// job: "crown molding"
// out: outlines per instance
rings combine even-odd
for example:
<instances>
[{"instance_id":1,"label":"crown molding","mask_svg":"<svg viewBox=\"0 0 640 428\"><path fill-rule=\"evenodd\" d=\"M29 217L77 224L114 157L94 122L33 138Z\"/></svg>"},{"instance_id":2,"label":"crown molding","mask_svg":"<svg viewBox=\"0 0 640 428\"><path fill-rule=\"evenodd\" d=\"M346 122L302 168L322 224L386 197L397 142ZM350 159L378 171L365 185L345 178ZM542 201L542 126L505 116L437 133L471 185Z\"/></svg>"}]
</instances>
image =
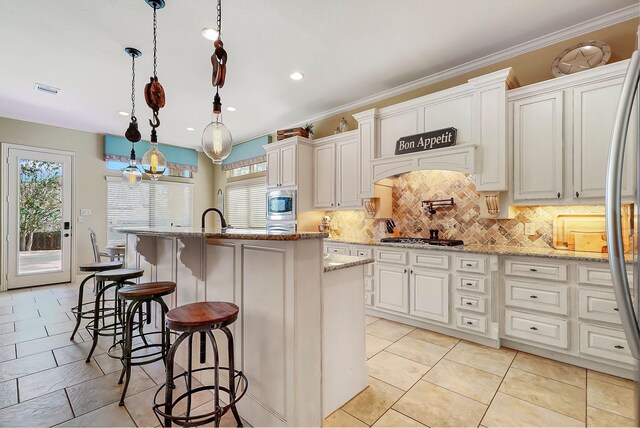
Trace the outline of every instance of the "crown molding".
<instances>
[{"instance_id":1,"label":"crown molding","mask_svg":"<svg viewBox=\"0 0 640 428\"><path fill-rule=\"evenodd\" d=\"M284 128L292 128L302 123L319 121L333 116L371 104L455 77L466 73L501 61L558 43L568 39L617 24L640 16L640 8L636 4L603 15L529 41L436 73L415 80L331 109L317 115L284 126ZM243 141L247 141L270 132L264 132Z\"/></svg>"}]
</instances>

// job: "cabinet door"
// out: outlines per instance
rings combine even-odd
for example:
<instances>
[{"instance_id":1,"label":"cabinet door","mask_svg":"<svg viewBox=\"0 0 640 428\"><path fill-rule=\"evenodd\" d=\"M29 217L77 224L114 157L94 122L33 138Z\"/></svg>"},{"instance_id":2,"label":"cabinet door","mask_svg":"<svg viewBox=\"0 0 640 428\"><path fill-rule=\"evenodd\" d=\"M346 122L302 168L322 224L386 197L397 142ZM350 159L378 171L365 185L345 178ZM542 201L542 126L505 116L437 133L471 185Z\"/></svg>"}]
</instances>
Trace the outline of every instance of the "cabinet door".
<instances>
[{"instance_id":1,"label":"cabinet door","mask_svg":"<svg viewBox=\"0 0 640 428\"><path fill-rule=\"evenodd\" d=\"M359 196L359 161L358 140L337 143L337 170L338 174L337 181L337 206L341 208L358 208L362 205Z\"/></svg>"},{"instance_id":2,"label":"cabinet door","mask_svg":"<svg viewBox=\"0 0 640 428\"><path fill-rule=\"evenodd\" d=\"M514 179L514 200L526 200L557 199L563 196L563 92L554 93L535 96L513 102Z\"/></svg>"},{"instance_id":3,"label":"cabinet door","mask_svg":"<svg viewBox=\"0 0 640 428\"><path fill-rule=\"evenodd\" d=\"M335 201L335 180L336 176L335 159L335 145L331 144L314 148L314 207L317 209L334 207Z\"/></svg>"},{"instance_id":4,"label":"cabinet door","mask_svg":"<svg viewBox=\"0 0 640 428\"><path fill-rule=\"evenodd\" d=\"M269 150L266 152L267 166L267 188L279 187L280 181L280 152L278 148L274 150Z\"/></svg>"},{"instance_id":5,"label":"cabinet door","mask_svg":"<svg viewBox=\"0 0 640 428\"><path fill-rule=\"evenodd\" d=\"M410 281L411 303L410 313L416 316L445 323L449 322L449 274L440 272L437 273L429 271L416 269L411 271Z\"/></svg>"},{"instance_id":6,"label":"cabinet door","mask_svg":"<svg viewBox=\"0 0 640 428\"><path fill-rule=\"evenodd\" d=\"M375 273L375 286L377 290L375 294L375 306L381 308L404 313L409 313L408 300L408 277L407 268L403 267L376 264Z\"/></svg>"},{"instance_id":7,"label":"cabinet door","mask_svg":"<svg viewBox=\"0 0 640 428\"><path fill-rule=\"evenodd\" d=\"M280 151L280 183L281 187L292 186L296 185L297 177L296 172L297 168L296 161L296 154L297 148L294 144L290 146L281 148Z\"/></svg>"},{"instance_id":8,"label":"cabinet door","mask_svg":"<svg viewBox=\"0 0 640 428\"><path fill-rule=\"evenodd\" d=\"M620 95L622 83L620 79L614 81L602 82L576 87L573 93L573 142L574 198L586 198L590 197L601 198L604 203L605 189L605 178L612 131ZM622 184L622 196L633 197L634 193L635 173L634 163L636 130L637 130L637 114L632 114L632 122L629 127Z\"/></svg>"}]
</instances>

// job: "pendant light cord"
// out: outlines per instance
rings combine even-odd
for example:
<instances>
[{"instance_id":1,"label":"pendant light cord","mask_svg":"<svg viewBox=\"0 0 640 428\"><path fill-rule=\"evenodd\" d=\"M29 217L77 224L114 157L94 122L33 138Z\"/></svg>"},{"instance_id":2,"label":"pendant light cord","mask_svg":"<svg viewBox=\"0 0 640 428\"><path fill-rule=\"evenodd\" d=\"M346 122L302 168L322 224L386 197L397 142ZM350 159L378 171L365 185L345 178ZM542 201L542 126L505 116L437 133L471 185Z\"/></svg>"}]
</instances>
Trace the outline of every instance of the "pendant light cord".
<instances>
[{"instance_id":1,"label":"pendant light cord","mask_svg":"<svg viewBox=\"0 0 640 428\"><path fill-rule=\"evenodd\" d=\"M157 77L157 8L154 4L153 11L153 66L153 72L154 78Z\"/></svg>"},{"instance_id":2,"label":"pendant light cord","mask_svg":"<svg viewBox=\"0 0 640 428\"><path fill-rule=\"evenodd\" d=\"M135 120L135 67L135 55L132 55L132 74L131 95L131 99L132 105L131 116L132 120Z\"/></svg>"},{"instance_id":3,"label":"pendant light cord","mask_svg":"<svg viewBox=\"0 0 640 428\"><path fill-rule=\"evenodd\" d=\"M218 39L221 39L221 0L218 0L217 3L217 25L218 35Z\"/></svg>"}]
</instances>

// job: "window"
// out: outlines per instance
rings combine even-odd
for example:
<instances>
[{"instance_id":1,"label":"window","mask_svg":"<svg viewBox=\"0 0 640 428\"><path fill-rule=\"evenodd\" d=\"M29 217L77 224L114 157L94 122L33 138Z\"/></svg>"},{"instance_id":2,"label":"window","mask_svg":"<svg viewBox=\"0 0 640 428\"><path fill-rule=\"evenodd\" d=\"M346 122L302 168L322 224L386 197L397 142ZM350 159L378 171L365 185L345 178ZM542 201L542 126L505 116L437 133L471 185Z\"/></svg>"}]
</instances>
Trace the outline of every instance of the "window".
<instances>
[{"instance_id":1,"label":"window","mask_svg":"<svg viewBox=\"0 0 640 428\"><path fill-rule=\"evenodd\" d=\"M262 162L260 163L254 164L246 166L243 166L231 169L225 171L227 178L232 178L256 173L266 171L267 167L267 162Z\"/></svg>"},{"instance_id":2,"label":"window","mask_svg":"<svg viewBox=\"0 0 640 428\"><path fill-rule=\"evenodd\" d=\"M183 226L188 227L192 226L193 216L193 185L189 183L157 182L144 181L134 188L130 188L118 178L107 177L107 188L108 209L107 216L107 245L124 244L125 235L113 231L114 227L124 226L139 227L174 226Z\"/></svg>"},{"instance_id":3,"label":"window","mask_svg":"<svg viewBox=\"0 0 640 428\"><path fill-rule=\"evenodd\" d=\"M229 225L235 228L266 228L266 182L264 177L256 179L244 180L227 183L225 191L225 217Z\"/></svg>"}]
</instances>

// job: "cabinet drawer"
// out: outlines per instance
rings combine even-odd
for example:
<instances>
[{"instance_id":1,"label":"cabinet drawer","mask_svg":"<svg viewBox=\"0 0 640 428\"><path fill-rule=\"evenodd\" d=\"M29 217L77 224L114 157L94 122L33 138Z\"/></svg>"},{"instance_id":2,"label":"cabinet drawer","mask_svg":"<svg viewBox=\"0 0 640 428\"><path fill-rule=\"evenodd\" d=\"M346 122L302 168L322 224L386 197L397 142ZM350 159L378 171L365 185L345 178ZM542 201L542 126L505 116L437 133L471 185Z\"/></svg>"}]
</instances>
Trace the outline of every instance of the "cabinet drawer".
<instances>
[{"instance_id":1,"label":"cabinet drawer","mask_svg":"<svg viewBox=\"0 0 640 428\"><path fill-rule=\"evenodd\" d=\"M449 269L449 255L443 254L436 254L414 253L412 252L410 255L411 264L417 267L435 268L442 269Z\"/></svg>"},{"instance_id":2,"label":"cabinet drawer","mask_svg":"<svg viewBox=\"0 0 640 428\"><path fill-rule=\"evenodd\" d=\"M365 305L368 306L373 306L373 301L374 301L372 293L365 293Z\"/></svg>"},{"instance_id":3,"label":"cabinet drawer","mask_svg":"<svg viewBox=\"0 0 640 428\"><path fill-rule=\"evenodd\" d=\"M373 249L369 248L353 248L351 252L351 255L361 257L373 258Z\"/></svg>"},{"instance_id":4,"label":"cabinet drawer","mask_svg":"<svg viewBox=\"0 0 640 428\"><path fill-rule=\"evenodd\" d=\"M376 253L376 261L380 262L389 263L393 263L407 265L407 251L398 251L377 249Z\"/></svg>"},{"instance_id":5,"label":"cabinet drawer","mask_svg":"<svg viewBox=\"0 0 640 428\"><path fill-rule=\"evenodd\" d=\"M580 352L586 354L613 360L624 363L633 364L634 360L631 354L623 331L615 330L583 323L579 323L580 338L580 342L579 346Z\"/></svg>"},{"instance_id":6,"label":"cabinet drawer","mask_svg":"<svg viewBox=\"0 0 640 428\"><path fill-rule=\"evenodd\" d=\"M455 305L457 309L466 310L485 314L485 297L468 296L459 294L456 294L455 301Z\"/></svg>"},{"instance_id":7,"label":"cabinet drawer","mask_svg":"<svg viewBox=\"0 0 640 428\"><path fill-rule=\"evenodd\" d=\"M486 317L478 315L466 314L467 313L456 312L456 326L459 328L484 333L486 332L486 328L487 322Z\"/></svg>"},{"instance_id":8,"label":"cabinet drawer","mask_svg":"<svg viewBox=\"0 0 640 428\"><path fill-rule=\"evenodd\" d=\"M513 311L509 310L505 310L505 334L514 337L566 349L568 348L568 322L565 320Z\"/></svg>"},{"instance_id":9,"label":"cabinet drawer","mask_svg":"<svg viewBox=\"0 0 640 428\"><path fill-rule=\"evenodd\" d=\"M484 274L487 270L487 258L482 256L464 255L456 255L455 258L455 268L457 271L477 273Z\"/></svg>"},{"instance_id":10,"label":"cabinet drawer","mask_svg":"<svg viewBox=\"0 0 640 428\"><path fill-rule=\"evenodd\" d=\"M579 317L585 319L609 322L617 324L621 324L621 320L618 311L618 306L614 294L609 292L596 291L587 289L578 289L578 309Z\"/></svg>"},{"instance_id":11,"label":"cabinet drawer","mask_svg":"<svg viewBox=\"0 0 640 428\"><path fill-rule=\"evenodd\" d=\"M369 277L364 279L365 291L367 291L372 292L374 289L374 278Z\"/></svg>"},{"instance_id":12,"label":"cabinet drawer","mask_svg":"<svg viewBox=\"0 0 640 428\"><path fill-rule=\"evenodd\" d=\"M349 247L344 246L326 245L325 248L326 253L333 254L339 254L350 255L350 251Z\"/></svg>"},{"instance_id":13,"label":"cabinet drawer","mask_svg":"<svg viewBox=\"0 0 640 428\"><path fill-rule=\"evenodd\" d=\"M461 275L457 274L456 277L456 288L460 290L470 291L484 293L485 291L485 278L476 278L468 276Z\"/></svg>"},{"instance_id":14,"label":"cabinet drawer","mask_svg":"<svg viewBox=\"0 0 640 428\"><path fill-rule=\"evenodd\" d=\"M611 287L613 286L611 272L607 263L606 267L598 267L579 265L578 268L578 283L586 285L598 285ZM632 273L628 272L627 274L630 286L632 283Z\"/></svg>"},{"instance_id":15,"label":"cabinet drawer","mask_svg":"<svg viewBox=\"0 0 640 428\"><path fill-rule=\"evenodd\" d=\"M511 279L505 279L505 305L512 306L528 309L532 309L552 313L566 315L568 314L568 306L567 287L560 285L549 285Z\"/></svg>"},{"instance_id":16,"label":"cabinet drawer","mask_svg":"<svg viewBox=\"0 0 640 428\"><path fill-rule=\"evenodd\" d=\"M538 278L559 281L567 282L567 266L562 264L543 263L511 260L505 260L505 275L512 275Z\"/></svg>"}]
</instances>

